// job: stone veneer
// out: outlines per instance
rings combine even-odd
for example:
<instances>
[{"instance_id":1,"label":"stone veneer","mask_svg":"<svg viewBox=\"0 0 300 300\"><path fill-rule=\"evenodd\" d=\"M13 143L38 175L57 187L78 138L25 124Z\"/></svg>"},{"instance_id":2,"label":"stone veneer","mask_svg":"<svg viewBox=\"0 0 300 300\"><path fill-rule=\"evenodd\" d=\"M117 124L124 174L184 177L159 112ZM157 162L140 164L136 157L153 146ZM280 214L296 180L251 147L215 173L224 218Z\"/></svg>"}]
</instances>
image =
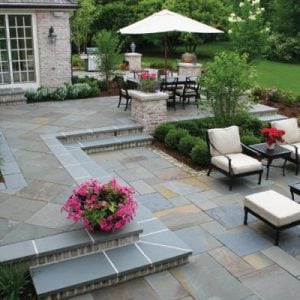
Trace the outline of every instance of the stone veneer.
<instances>
[{"instance_id":1,"label":"stone veneer","mask_svg":"<svg viewBox=\"0 0 300 300\"><path fill-rule=\"evenodd\" d=\"M169 98L168 94L160 92L151 93L147 93L140 91L133 90L129 90L129 94L132 98L131 111L131 115L132 119L136 121L144 127L144 132L153 132L158 125L167 121L167 104L166 100Z\"/></svg>"},{"instance_id":2,"label":"stone veneer","mask_svg":"<svg viewBox=\"0 0 300 300\"><path fill-rule=\"evenodd\" d=\"M202 66L201 64L185 63L179 63L178 66L178 74L181 76L189 76L196 77L200 75L201 74L201 70Z\"/></svg>"},{"instance_id":3,"label":"stone veneer","mask_svg":"<svg viewBox=\"0 0 300 300\"><path fill-rule=\"evenodd\" d=\"M61 11L37 11L36 15L37 25L37 35L39 51L40 85L54 86L58 86L65 82L70 83L71 81L71 49L70 38L69 13ZM48 40L49 29L52 25L57 36L56 42L52 43Z\"/></svg>"}]
</instances>

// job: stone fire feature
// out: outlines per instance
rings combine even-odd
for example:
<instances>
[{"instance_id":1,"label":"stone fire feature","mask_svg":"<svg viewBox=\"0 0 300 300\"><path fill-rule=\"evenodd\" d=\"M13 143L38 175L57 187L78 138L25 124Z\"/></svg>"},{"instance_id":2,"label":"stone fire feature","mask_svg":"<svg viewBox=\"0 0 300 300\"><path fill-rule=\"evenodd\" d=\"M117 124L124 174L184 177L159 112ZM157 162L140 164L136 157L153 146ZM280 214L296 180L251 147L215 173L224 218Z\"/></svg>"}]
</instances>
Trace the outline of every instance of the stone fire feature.
<instances>
[{"instance_id":1,"label":"stone fire feature","mask_svg":"<svg viewBox=\"0 0 300 300\"><path fill-rule=\"evenodd\" d=\"M128 93L132 97L131 112L131 118L141 124L144 128L144 132L153 132L158 125L167 121L167 104L168 94L160 92L150 93L146 93L141 91L133 90L129 90Z\"/></svg>"}]
</instances>

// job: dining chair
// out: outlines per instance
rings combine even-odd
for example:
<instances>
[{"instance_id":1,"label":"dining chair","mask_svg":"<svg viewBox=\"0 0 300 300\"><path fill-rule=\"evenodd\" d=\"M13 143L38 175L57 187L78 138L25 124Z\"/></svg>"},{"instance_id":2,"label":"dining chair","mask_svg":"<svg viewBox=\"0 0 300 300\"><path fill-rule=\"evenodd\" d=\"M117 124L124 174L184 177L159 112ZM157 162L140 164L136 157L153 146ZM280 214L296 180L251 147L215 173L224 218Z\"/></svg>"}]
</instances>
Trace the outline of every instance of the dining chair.
<instances>
[{"instance_id":1,"label":"dining chair","mask_svg":"<svg viewBox=\"0 0 300 300\"><path fill-rule=\"evenodd\" d=\"M199 105L200 95L199 91L200 87L198 80L192 80L188 77L187 76L184 84L183 89L177 89L175 94L178 96L180 100L182 103L184 109L187 102L189 105L191 97L192 98L195 98L195 101L197 105L197 109Z\"/></svg>"},{"instance_id":2,"label":"dining chair","mask_svg":"<svg viewBox=\"0 0 300 300\"><path fill-rule=\"evenodd\" d=\"M170 97L166 100L168 101L171 100L171 102L174 108L175 111L176 109L176 93L178 82L178 78L175 78L170 81L169 81L164 78L162 78L160 86L160 91L161 91L168 94L169 96Z\"/></svg>"},{"instance_id":3,"label":"dining chair","mask_svg":"<svg viewBox=\"0 0 300 300\"><path fill-rule=\"evenodd\" d=\"M117 105L118 109L122 103L122 99L125 99L125 104L124 102L125 107L125 111L126 111L131 102L131 98L128 93L128 86L127 82L125 82L124 78L121 76L116 76L114 80L117 84L119 92L119 98L118 107Z\"/></svg>"}]
</instances>

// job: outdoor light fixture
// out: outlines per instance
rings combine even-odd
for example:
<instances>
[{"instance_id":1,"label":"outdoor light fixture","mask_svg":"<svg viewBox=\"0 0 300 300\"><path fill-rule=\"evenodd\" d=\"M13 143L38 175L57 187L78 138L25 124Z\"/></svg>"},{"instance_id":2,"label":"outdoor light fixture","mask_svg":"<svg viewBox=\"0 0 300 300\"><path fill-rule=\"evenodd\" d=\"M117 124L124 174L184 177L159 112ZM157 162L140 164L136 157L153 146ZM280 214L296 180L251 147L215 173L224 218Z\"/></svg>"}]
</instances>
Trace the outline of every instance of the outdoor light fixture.
<instances>
[{"instance_id":1,"label":"outdoor light fixture","mask_svg":"<svg viewBox=\"0 0 300 300\"><path fill-rule=\"evenodd\" d=\"M133 52L134 54L136 47L136 46L133 41L130 46L132 54Z\"/></svg>"},{"instance_id":2,"label":"outdoor light fixture","mask_svg":"<svg viewBox=\"0 0 300 300\"><path fill-rule=\"evenodd\" d=\"M57 35L54 31L54 29L52 25L49 29L49 31L48 38L51 43L55 43L56 41Z\"/></svg>"}]
</instances>

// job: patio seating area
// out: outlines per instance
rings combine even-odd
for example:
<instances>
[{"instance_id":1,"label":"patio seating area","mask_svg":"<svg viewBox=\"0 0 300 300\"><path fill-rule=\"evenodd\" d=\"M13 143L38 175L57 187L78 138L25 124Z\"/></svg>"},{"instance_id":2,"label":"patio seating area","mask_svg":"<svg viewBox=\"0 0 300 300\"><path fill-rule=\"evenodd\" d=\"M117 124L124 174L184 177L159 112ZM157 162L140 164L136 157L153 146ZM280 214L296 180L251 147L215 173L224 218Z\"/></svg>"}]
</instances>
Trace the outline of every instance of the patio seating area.
<instances>
[{"instance_id":1,"label":"patio seating area","mask_svg":"<svg viewBox=\"0 0 300 300\"><path fill-rule=\"evenodd\" d=\"M287 229L281 235L279 246L274 246L274 230L266 223L249 215L248 226L244 226L244 199L250 195L271 190L291 199L290 185L299 182L299 178L295 173L295 164L287 162L285 176L275 167L269 179L262 178L261 185L257 185L257 175L236 178L233 191L229 191L230 178L213 171L207 176L205 171L195 171L149 145L134 147L133 136L142 134L130 117L130 109L117 108L119 96L59 102L48 102L0 107L0 126L6 147L1 144L3 159L14 157L14 161L7 161L2 171L9 184L0 186L0 246L76 231L82 228L81 224L74 224L60 212L61 206L66 201L75 185L93 176L103 179L115 177L122 183L131 185L135 189L137 201L151 213L152 227L147 229L147 222L142 218L145 233L143 239L149 243L163 244L163 238L158 243L158 236L170 231L193 251L188 263L159 273L149 275L73 298L77 300L116 299L179 299L183 300L198 299L271 299L298 299L300 292L300 242L298 225ZM210 112L197 110L192 102L185 110L169 108L167 112L167 120L174 120L207 116ZM104 142L99 138L101 130L107 132L112 129L116 150L86 154L81 148L103 147ZM130 127L137 132L124 134L117 138L113 133ZM127 141L131 148L119 148L121 141ZM60 135L62 145L50 137ZM295 193L294 197L296 202L300 200L299 194ZM28 248L17 249L26 252ZM4 255L0 249L0 259ZM174 247L170 240L170 249ZM86 136L93 137L90 141Z\"/></svg>"}]
</instances>

